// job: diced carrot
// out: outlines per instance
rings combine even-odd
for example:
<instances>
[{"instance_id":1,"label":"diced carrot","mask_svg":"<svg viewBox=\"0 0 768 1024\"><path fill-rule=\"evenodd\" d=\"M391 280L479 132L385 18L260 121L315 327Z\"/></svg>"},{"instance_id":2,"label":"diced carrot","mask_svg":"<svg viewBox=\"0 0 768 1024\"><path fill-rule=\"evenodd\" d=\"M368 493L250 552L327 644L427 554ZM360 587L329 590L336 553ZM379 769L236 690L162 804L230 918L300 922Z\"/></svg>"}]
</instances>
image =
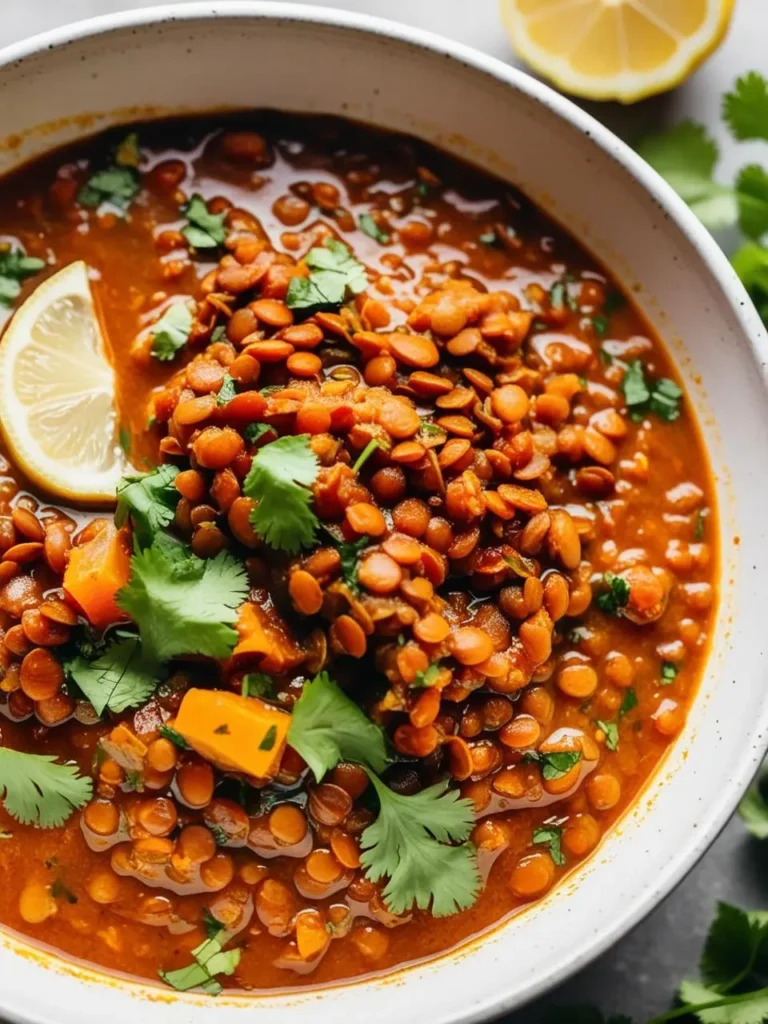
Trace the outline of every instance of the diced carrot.
<instances>
[{"instance_id":1,"label":"diced carrot","mask_svg":"<svg viewBox=\"0 0 768 1024\"><path fill-rule=\"evenodd\" d=\"M244 697L231 692L193 688L186 692L179 709L174 727L197 752L223 769L243 772L260 779L271 778L276 774L284 748L291 717L288 713L255 698Z\"/></svg>"},{"instance_id":2,"label":"diced carrot","mask_svg":"<svg viewBox=\"0 0 768 1024\"><path fill-rule=\"evenodd\" d=\"M268 610L249 601L241 607L236 626L240 639L233 653L233 658L240 659L246 656L255 656L261 670L268 673L279 674L296 666L302 660L302 653L292 636L287 625L273 609Z\"/></svg>"},{"instance_id":3,"label":"diced carrot","mask_svg":"<svg viewBox=\"0 0 768 1024\"><path fill-rule=\"evenodd\" d=\"M100 629L128 618L116 603L117 592L128 582L130 571L130 543L128 530L117 530L111 522L91 540L81 546L72 548L63 580L63 586L68 596L74 600L92 625Z\"/></svg>"}]
</instances>

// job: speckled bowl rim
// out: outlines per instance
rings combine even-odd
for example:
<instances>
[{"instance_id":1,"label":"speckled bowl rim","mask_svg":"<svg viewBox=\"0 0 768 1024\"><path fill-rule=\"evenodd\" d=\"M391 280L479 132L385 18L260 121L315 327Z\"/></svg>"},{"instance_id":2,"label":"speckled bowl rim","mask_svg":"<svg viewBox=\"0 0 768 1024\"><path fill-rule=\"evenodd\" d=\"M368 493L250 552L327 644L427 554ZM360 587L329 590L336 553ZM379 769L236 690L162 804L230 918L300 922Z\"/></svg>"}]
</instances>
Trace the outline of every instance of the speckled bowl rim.
<instances>
[{"instance_id":1,"label":"speckled bowl rim","mask_svg":"<svg viewBox=\"0 0 768 1024\"><path fill-rule=\"evenodd\" d=\"M0 68L45 51L62 48L73 42L118 30L164 23L226 18L262 19L356 30L402 43L443 56L493 78L528 97L582 133L649 194L664 219L671 221L695 250L733 314L747 342L766 391L768 376L768 336L746 291L720 247L669 185L623 141L573 102L526 73L482 52L434 33L377 17L329 8L261 0L226 0L163 5L121 12L83 20L30 37L0 50ZM505 994L506 982L467 1009L439 1017L441 1022L485 1020L523 1005L558 984L599 956L642 920L682 880L722 830L759 765L768 744L768 700L760 710L750 746L745 748L737 764L730 765L730 774L699 827L686 843L671 853L665 873L624 912L590 933L573 955L521 993ZM157 996L157 989L132 980L125 988ZM26 1021L23 1008L6 1006L6 1011L17 1019ZM96 969L82 973L115 979L121 985L124 980ZM408 984L409 969L387 975ZM222 1013L236 1000L242 1008L244 999L225 999L220 1004ZM258 995L244 1001L258 1011ZM431 963L452 956L451 950Z\"/></svg>"}]
</instances>

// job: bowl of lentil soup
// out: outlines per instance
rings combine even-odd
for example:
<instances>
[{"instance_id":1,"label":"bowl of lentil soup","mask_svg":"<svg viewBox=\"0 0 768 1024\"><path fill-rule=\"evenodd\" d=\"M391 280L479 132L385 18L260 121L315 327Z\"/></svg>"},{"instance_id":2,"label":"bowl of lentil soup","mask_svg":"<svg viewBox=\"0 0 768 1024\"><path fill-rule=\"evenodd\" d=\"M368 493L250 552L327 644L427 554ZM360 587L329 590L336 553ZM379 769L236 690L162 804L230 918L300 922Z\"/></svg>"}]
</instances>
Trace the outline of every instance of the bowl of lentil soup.
<instances>
[{"instance_id":1,"label":"bowl of lentil soup","mask_svg":"<svg viewBox=\"0 0 768 1024\"><path fill-rule=\"evenodd\" d=\"M80 25L5 51L0 76L8 141L0 150L4 293L12 317L0 343L5 449L0 495L1 734L2 1012L12 1020L69 1022L71 1005L124 1022L140 1012L159 1021L190 1021L252 1005L269 1021L335 1019L340 1012L412 1019L417 1005L437 1021L469 1020L520 1004L593 956L645 914L689 868L730 813L764 747L766 712L759 669L739 652L761 650L765 568L760 456L768 447L768 424L759 364L766 340L723 256L661 181L605 130L538 82L463 47L380 21L286 5L225 4L156 9ZM104 416L108 450L122 465L113 508L94 507L76 469L32 484L49 437L82 414L82 397L58 417L75 307L88 321L115 417Z\"/></svg>"}]
</instances>

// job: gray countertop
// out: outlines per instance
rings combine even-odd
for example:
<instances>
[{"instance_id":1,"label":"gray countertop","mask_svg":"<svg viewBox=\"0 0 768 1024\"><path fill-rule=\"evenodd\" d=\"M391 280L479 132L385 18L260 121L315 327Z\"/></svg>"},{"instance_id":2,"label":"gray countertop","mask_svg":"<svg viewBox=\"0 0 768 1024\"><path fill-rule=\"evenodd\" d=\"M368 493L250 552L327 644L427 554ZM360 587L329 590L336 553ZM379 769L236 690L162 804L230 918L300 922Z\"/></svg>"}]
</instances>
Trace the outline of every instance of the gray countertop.
<instances>
[{"instance_id":1,"label":"gray countertop","mask_svg":"<svg viewBox=\"0 0 768 1024\"><path fill-rule=\"evenodd\" d=\"M548 1008L556 1006L596 1005L606 1013L632 1014L637 1024L669 1007L677 983L687 973L693 973L716 900L727 900L751 909L768 907L768 843L761 845L749 839L737 818L733 820L679 888L625 939L583 971L539 1001L508 1018L506 1024L534 1024ZM677 91L631 107L608 104L585 104L592 114L630 141L643 132L690 116L706 122L722 144L725 175L750 159L750 146L737 147L728 140L719 123L720 98L738 74L753 68L768 73L765 42L768 13L765 0L736 0L736 9L728 37L716 54ZM453 37L504 60L516 63L500 24L495 0L329 0L329 5L399 20ZM2 0L3 17L0 21L0 45L72 21L122 9L154 6L146 0ZM298 0L310 4L317 0Z\"/></svg>"}]
</instances>

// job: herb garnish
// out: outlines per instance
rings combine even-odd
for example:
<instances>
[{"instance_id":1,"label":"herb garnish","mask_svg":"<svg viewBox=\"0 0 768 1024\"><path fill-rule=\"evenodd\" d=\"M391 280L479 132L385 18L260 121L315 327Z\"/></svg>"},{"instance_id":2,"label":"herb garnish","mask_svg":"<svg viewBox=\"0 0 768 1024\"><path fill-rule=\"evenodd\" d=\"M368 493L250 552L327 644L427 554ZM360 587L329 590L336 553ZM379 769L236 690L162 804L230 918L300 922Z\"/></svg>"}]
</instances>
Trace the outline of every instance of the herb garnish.
<instances>
[{"instance_id":1,"label":"herb garnish","mask_svg":"<svg viewBox=\"0 0 768 1024\"><path fill-rule=\"evenodd\" d=\"M213 214L209 212L206 202L200 194L195 193L182 208L182 212L187 219L187 223L182 229L182 234L193 249L208 249L217 248L224 243L226 236L226 230L224 226L225 213Z\"/></svg>"},{"instance_id":2,"label":"herb garnish","mask_svg":"<svg viewBox=\"0 0 768 1024\"><path fill-rule=\"evenodd\" d=\"M164 724L158 727L158 732L160 736L167 739L181 749L190 749L190 747L186 740L178 731L167 725Z\"/></svg>"},{"instance_id":3,"label":"herb garnish","mask_svg":"<svg viewBox=\"0 0 768 1024\"><path fill-rule=\"evenodd\" d=\"M218 406L223 406L230 402L237 394L236 385L235 381L227 372L224 377L216 399Z\"/></svg>"},{"instance_id":4,"label":"herb garnish","mask_svg":"<svg viewBox=\"0 0 768 1024\"><path fill-rule=\"evenodd\" d=\"M532 844L543 844L548 846L553 862L558 866L562 866L566 864L566 859L562 852L562 827L555 825L548 825L546 824L533 830Z\"/></svg>"},{"instance_id":5,"label":"herb garnish","mask_svg":"<svg viewBox=\"0 0 768 1024\"><path fill-rule=\"evenodd\" d=\"M175 466L165 464L148 473L123 477L117 487L117 508L115 514L115 523L119 528L131 519L134 538L143 546L150 545L155 534L166 527L172 522L180 496L174 485L174 481L179 471Z\"/></svg>"},{"instance_id":6,"label":"herb garnish","mask_svg":"<svg viewBox=\"0 0 768 1024\"><path fill-rule=\"evenodd\" d=\"M10 308L14 300L21 294L21 282L28 277L38 273L46 267L45 261L37 257L27 256L22 248L18 246L0 248L0 304Z\"/></svg>"},{"instance_id":7,"label":"herb garnish","mask_svg":"<svg viewBox=\"0 0 768 1024\"><path fill-rule=\"evenodd\" d=\"M310 249L304 260L310 272L309 277L295 277L291 280L285 301L288 307L308 315L323 310L337 310L349 297L364 291L368 284L365 267L357 261L347 246L333 238L327 238L323 246Z\"/></svg>"},{"instance_id":8,"label":"herb garnish","mask_svg":"<svg viewBox=\"0 0 768 1024\"><path fill-rule=\"evenodd\" d=\"M565 776L582 758L582 751L556 751L543 753L535 751L527 751L523 757L523 763L534 763L539 765L543 779L547 781L555 781Z\"/></svg>"},{"instance_id":9,"label":"herb garnish","mask_svg":"<svg viewBox=\"0 0 768 1024\"><path fill-rule=\"evenodd\" d=\"M666 661L662 663L660 677L660 681L662 685L669 685L674 681L677 676L679 671L678 666L671 662Z\"/></svg>"},{"instance_id":10,"label":"herb garnish","mask_svg":"<svg viewBox=\"0 0 768 1024\"><path fill-rule=\"evenodd\" d=\"M194 988L201 988L206 994L217 995L223 990L215 975L232 975L240 961L241 949L224 951L222 942L219 936L222 931L221 927L217 933L192 950L193 963L186 967L168 972L158 972L161 979L178 991L187 991Z\"/></svg>"},{"instance_id":11,"label":"herb garnish","mask_svg":"<svg viewBox=\"0 0 768 1024\"><path fill-rule=\"evenodd\" d=\"M79 770L76 764L59 764L53 756L20 752L7 747L0 747L0 792L5 810L19 822L46 829L60 826L69 818L73 811L83 806L91 797L93 788L92 779L78 775Z\"/></svg>"},{"instance_id":12,"label":"herb garnish","mask_svg":"<svg viewBox=\"0 0 768 1024\"><path fill-rule=\"evenodd\" d=\"M629 687L625 692L622 702L619 709L618 717L621 719L638 705L638 700L635 692L633 688Z\"/></svg>"},{"instance_id":13,"label":"herb garnish","mask_svg":"<svg viewBox=\"0 0 768 1024\"><path fill-rule=\"evenodd\" d=\"M257 672L255 673L249 673L243 677L241 684L241 690L242 696L251 697L263 697L270 699L274 696L275 688L275 683L271 676L265 673Z\"/></svg>"},{"instance_id":14,"label":"herb garnish","mask_svg":"<svg viewBox=\"0 0 768 1024\"><path fill-rule=\"evenodd\" d=\"M618 724L597 719L595 724L602 730L605 735L605 743L608 750L614 752L618 750L619 742Z\"/></svg>"},{"instance_id":15,"label":"herb garnish","mask_svg":"<svg viewBox=\"0 0 768 1024\"><path fill-rule=\"evenodd\" d=\"M130 133L115 149L113 162L110 166L91 175L87 182L79 191L77 201L83 206L93 209L100 207L103 203L107 203L118 213L123 216L140 187L140 180L137 168L139 162L138 139L136 133Z\"/></svg>"},{"instance_id":16,"label":"herb garnish","mask_svg":"<svg viewBox=\"0 0 768 1024\"><path fill-rule=\"evenodd\" d=\"M630 586L625 579L610 572L606 572L602 578L602 583L608 588L607 592L599 593L595 601L599 609L607 614L618 615L621 609L627 605L630 597Z\"/></svg>"},{"instance_id":17,"label":"herb garnish","mask_svg":"<svg viewBox=\"0 0 768 1024\"><path fill-rule=\"evenodd\" d=\"M171 361L181 349L185 347L190 333L193 320L192 312L184 300L174 302L151 328L153 337L151 349L151 355L161 361Z\"/></svg>"},{"instance_id":18,"label":"herb garnish","mask_svg":"<svg viewBox=\"0 0 768 1024\"><path fill-rule=\"evenodd\" d=\"M107 709L116 713L144 704L152 695L165 674L156 664L143 655L141 643L137 636L121 635L108 643L95 658L89 659L80 653L63 661L63 666L68 678L77 685L99 716Z\"/></svg>"},{"instance_id":19,"label":"herb garnish","mask_svg":"<svg viewBox=\"0 0 768 1024\"><path fill-rule=\"evenodd\" d=\"M365 234L382 244L388 244L391 238L391 236L380 228L371 214L365 213L358 218L358 226Z\"/></svg>"},{"instance_id":20,"label":"herb garnish","mask_svg":"<svg viewBox=\"0 0 768 1024\"><path fill-rule=\"evenodd\" d=\"M251 468L243 484L243 493L258 502L251 514L251 523L258 534L269 546L294 554L313 543L318 523L317 517L311 507L312 493L309 488L316 479L319 469L318 460L311 447L309 434L283 437L260 448L254 457Z\"/></svg>"}]
</instances>

